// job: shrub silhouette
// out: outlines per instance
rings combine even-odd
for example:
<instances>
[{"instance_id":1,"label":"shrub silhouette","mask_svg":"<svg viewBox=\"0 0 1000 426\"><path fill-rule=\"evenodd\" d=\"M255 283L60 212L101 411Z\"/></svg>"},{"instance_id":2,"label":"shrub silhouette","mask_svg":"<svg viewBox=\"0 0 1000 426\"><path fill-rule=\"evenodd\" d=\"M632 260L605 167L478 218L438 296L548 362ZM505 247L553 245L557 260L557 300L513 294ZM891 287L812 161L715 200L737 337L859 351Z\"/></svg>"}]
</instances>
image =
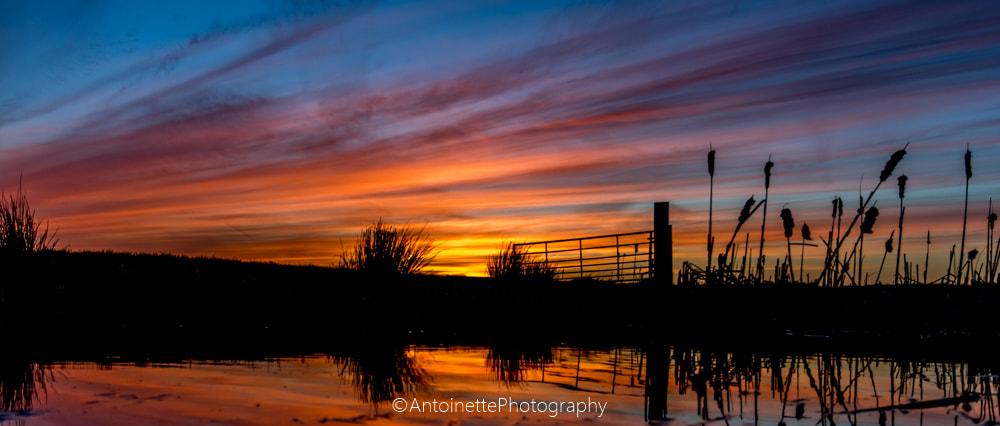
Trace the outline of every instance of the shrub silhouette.
<instances>
[{"instance_id":1,"label":"shrub silhouette","mask_svg":"<svg viewBox=\"0 0 1000 426\"><path fill-rule=\"evenodd\" d=\"M35 211L31 209L26 196L19 181L18 191L14 194L6 194L0 193L0 252L7 253L20 253L53 250L58 241L54 238L56 231L50 235L47 220L37 220Z\"/></svg>"},{"instance_id":2,"label":"shrub silhouette","mask_svg":"<svg viewBox=\"0 0 1000 426\"><path fill-rule=\"evenodd\" d=\"M487 274L493 278L510 279L555 280L556 269L544 261L539 261L533 256L528 254L526 248L516 246L512 241L500 248L498 252L490 255L487 260Z\"/></svg>"},{"instance_id":3,"label":"shrub silhouette","mask_svg":"<svg viewBox=\"0 0 1000 426\"><path fill-rule=\"evenodd\" d=\"M407 275L417 273L430 264L436 256L434 242L424 232L424 228L416 229L406 226L398 227L385 224L380 219L365 228L359 236L354 247L341 257L342 265L349 269L384 275Z\"/></svg>"}]
</instances>

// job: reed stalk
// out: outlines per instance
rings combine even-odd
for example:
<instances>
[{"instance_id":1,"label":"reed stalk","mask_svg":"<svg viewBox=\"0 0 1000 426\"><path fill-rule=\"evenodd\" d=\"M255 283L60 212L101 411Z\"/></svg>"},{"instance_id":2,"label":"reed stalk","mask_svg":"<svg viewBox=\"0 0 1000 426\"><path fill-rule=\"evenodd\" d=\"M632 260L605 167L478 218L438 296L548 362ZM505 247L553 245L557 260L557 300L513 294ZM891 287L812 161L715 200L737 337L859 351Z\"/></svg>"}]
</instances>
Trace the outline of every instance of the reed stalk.
<instances>
[{"instance_id":1,"label":"reed stalk","mask_svg":"<svg viewBox=\"0 0 1000 426\"><path fill-rule=\"evenodd\" d=\"M867 198L862 204L862 208L866 207L873 197L881 185L891 175L898 163L902 160L906 153L906 149L909 144L907 143L903 148L893 153L881 172L879 181L869 194ZM838 252L846 240L850 235L851 231L863 214L859 211L852 220L843 235L839 237L835 252ZM823 275L831 272L829 264L824 268Z\"/></svg>"},{"instance_id":2,"label":"reed stalk","mask_svg":"<svg viewBox=\"0 0 1000 426\"><path fill-rule=\"evenodd\" d=\"M712 263L712 256L714 241L712 234L713 205L714 197L714 181L715 163L716 151L710 148L707 158L708 165L708 169L710 176L710 194L709 217L707 241L707 257L706 278L711 273Z\"/></svg>"},{"instance_id":3,"label":"reed stalk","mask_svg":"<svg viewBox=\"0 0 1000 426\"><path fill-rule=\"evenodd\" d=\"M913 273L912 269L913 263L908 262L906 254L903 255L904 275L904 282L909 282L914 279L917 275ZM917 266L918 271L920 266Z\"/></svg>"},{"instance_id":4,"label":"reed stalk","mask_svg":"<svg viewBox=\"0 0 1000 426\"><path fill-rule=\"evenodd\" d=\"M838 207L837 230L837 235L838 241L841 237L842 227L842 220L844 213L844 206L842 198L838 197ZM839 256L840 256L839 249L838 245L836 252L833 254L837 257L834 259L838 262L840 261Z\"/></svg>"},{"instance_id":5,"label":"reed stalk","mask_svg":"<svg viewBox=\"0 0 1000 426\"><path fill-rule=\"evenodd\" d=\"M826 246L826 252L825 256L824 265L829 264L831 258L833 246L832 245L834 237L834 230L836 225L837 211L837 198L835 197L832 202L833 206L831 216L831 227L828 233L827 240L824 242ZM828 286L832 285L830 278L826 278L824 282Z\"/></svg>"},{"instance_id":6,"label":"reed stalk","mask_svg":"<svg viewBox=\"0 0 1000 426\"><path fill-rule=\"evenodd\" d=\"M738 219L738 223L731 238L726 246L725 253L719 257L728 259L730 251L737 236L741 228L754 212L764 204L764 200L762 200L755 205L755 201L752 195L745 203Z\"/></svg>"},{"instance_id":7,"label":"reed stalk","mask_svg":"<svg viewBox=\"0 0 1000 426\"><path fill-rule=\"evenodd\" d=\"M946 282L950 282L953 275L953 266L955 254L956 247L957 246L953 245L949 253L949 261L946 278ZM960 282L957 276L956 276L955 280L957 285Z\"/></svg>"},{"instance_id":8,"label":"reed stalk","mask_svg":"<svg viewBox=\"0 0 1000 426\"><path fill-rule=\"evenodd\" d=\"M894 229L890 234L889 238L885 244L885 250L876 279L875 283L880 285L880 278L887 255L893 251L893 238L895 231ZM894 283L898 285L898 261L897 263L897 275L896 279ZM897 250L897 259L899 258Z\"/></svg>"},{"instance_id":9,"label":"reed stalk","mask_svg":"<svg viewBox=\"0 0 1000 426\"><path fill-rule=\"evenodd\" d=\"M804 282L803 279L804 249L807 244L806 241L812 241L810 228L804 223L801 229L801 235L803 240L800 255L800 272L799 276L800 282Z\"/></svg>"},{"instance_id":10,"label":"reed stalk","mask_svg":"<svg viewBox=\"0 0 1000 426\"><path fill-rule=\"evenodd\" d=\"M856 282L854 283L858 285L862 284L861 279L863 271L863 256L864 238L866 233L862 231L859 237L857 251L857 256L855 259L855 276ZM860 181L859 183L859 213L864 212L864 203L860 189Z\"/></svg>"},{"instance_id":11,"label":"reed stalk","mask_svg":"<svg viewBox=\"0 0 1000 426\"><path fill-rule=\"evenodd\" d=\"M765 236L767 203L769 195L769 190L771 174L771 170L775 164L771 161L771 157L770 155L764 167L765 181L765 193L762 217L760 239L758 251L758 263L757 267L758 279L758 283L763 282L763 275L764 263L766 260L763 249Z\"/></svg>"},{"instance_id":12,"label":"reed stalk","mask_svg":"<svg viewBox=\"0 0 1000 426\"><path fill-rule=\"evenodd\" d=\"M854 259L854 277L856 281L852 281L852 284L861 284L861 276L863 269L863 255L864 239L865 233L862 232L855 246L855 251L857 255ZM858 213L861 214L864 212L864 201L861 188L863 180L863 174L862 178L859 182L858 192L859 196L859 202Z\"/></svg>"},{"instance_id":13,"label":"reed stalk","mask_svg":"<svg viewBox=\"0 0 1000 426\"><path fill-rule=\"evenodd\" d=\"M996 249L995 248L992 260L987 260L991 262L992 268L993 278L993 282L996 283L998 279L998 267L1000 267L1000 239L998 239L995 245Z\"/></svg>"},{"instance_id":14,"label":"reed stalk","mask_svg":"<svg viewBox=\"0 0 1000 426\"><path fill-rule=\"evenodd\" d=\"M840 229L839 227L840 219L843 214L843 205L841 197L835 197L832 201L831 226L826 243L827 249L826 257L824 263L825 268L832 265L834 269L839 263L839 252L835 253L833 245L835 238L834 230L837 230L836 238L839 238ZM829 287L836 285L833 278L833 274L829 274L825 278L821 276L820 281L825 281Z\"/></svg>"},{"instance_id":15,"label":"reed stalk","mask_svg":"<svg viewBox=\"0 0 1000 426\"><path fill-rule=\"evenodd\" d=\"M996 213L993 212L992 203L992 198L989 199L989 209L987 235L986 271L987 276L986 281L988 283L994 283L996 273L995 269L995 265L993 261L993 240L995 223L998 217ZM998 246L998 250L1000 250L1000 246Z\"/></svg>"},{"instance_id":16,"label":"reed stalk","mask_svg":"<svg viewBox=\"0 0 1000 426\"><path fill-rule=\"evenodd\" d=\"M970 284L975 279L974 268L974 263L973 263L976 258L978 254L978 249L973 249L968 252L968 264L969 262L968 268L966 272L966 285Z\"/></svg>"},{"instance_id":17,"label":"reed stalk","mask_svg":"<svg viewBox=\"0 0 1000 426\"><path fill-rule=\"evenodd\" d=\"M927 278L929 262L929 250L931 243L930 235L930 231L928 229L927 233L926 246L925 261L923 279L923 281L926 285L927 281Z\"/></svg>"},{"instance_id":18,"label":"reed stalk","mask_svg":"<svg viewBox=\"0 0 1000 426\"><path fill-rule=\"evenodd\" d=\"M741 269L740 274L742 279L745 279L746 275L746 269L748 257L749 253L753 251L749 247L749 233L746 233L745 236L744 253L741 264Z\"/></svg>"},{"instance_id":19,"label":"reed stalk","mask_svg":"<svg viewBox=\"0 0 1000 426\"><path fill-rule=\"evenodd\" d=\"M900 203L898 228L899 230L899 241L897 245L896 264L894 278L894 284L898 284L899 280L899 272L900 260L902 252L903 226L905 212L905 208L903 204L903 200L905 196L905 189L908 178L906 175L900 175L897 179L899 190L899 199Z\"/></svg>"},{"instance_id":20,"label":"reed stalk","mask_svg":"<svg viewBox=\"0 0 1000 426\"><path fill-rule=\"evenodd\" d=\"M784 235L786 239L787 253L788 276L789 282L794 278L794 273L791 272L792 266L792 259L790 238L793 234L794 226L794 222L791 211L787 208L783 208L781 211L780 216L782 220L784 231Z\"/></svg>"},{"instance_id":21,"label":"reed stalk","mask_svg":"<svg viewBox=\"0 0 1000 426\"><path fill-rule=\"evenodd\" d=\"M963 222L963 226L961 242L961 246L959 252L959 257L957 279L961 280L965 252L964 252L966 233L968 209L968 202L969 182L972 176L971 159L971 152L968 147L964 157L966 178Z\"/></svg>"},{"instance_id":22,"label":"reed stalk","mask_svg":"<svg viewBox=\"0 0 1000 426\"><path fill-rule=\"evenodd\" d=\"M879 214L879 210L873 206L864 213L865 218L860 226L861 234L858 238L851 252L845 260L840 279L843 280L843 275L849 267L852 259L855 259L857 266L854 278L855 283L859 283L862 273L860 261L853 257L856 253L860 259L861 254L862 254L858 247L862 244L864 235L873 233L873 229L876 219Z\"/></svg>"}]
</instances>

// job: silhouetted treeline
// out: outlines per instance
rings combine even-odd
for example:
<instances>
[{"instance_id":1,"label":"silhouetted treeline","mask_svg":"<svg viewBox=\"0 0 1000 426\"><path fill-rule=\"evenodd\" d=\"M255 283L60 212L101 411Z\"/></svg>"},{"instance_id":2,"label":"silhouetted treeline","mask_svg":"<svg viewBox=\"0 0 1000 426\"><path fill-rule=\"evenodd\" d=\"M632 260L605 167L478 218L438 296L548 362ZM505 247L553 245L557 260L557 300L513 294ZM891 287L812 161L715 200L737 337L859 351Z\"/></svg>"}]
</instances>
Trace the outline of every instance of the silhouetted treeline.
<instances>
[{"instance_id":1,"label":"silhouetted treeline","mask_svg":"<svg viewBox=\"0 0 1000 426\"><path fill-rule=\"evenodd\" d=\"M168 351L184 346L205 352L214 347L268 347L302 349L303 344L314 346L392 338L414 344L493 344L498 340L640 343L653 339L665 342L708 342L724 339L758 345L792 339L818 344L854 342L890 348L904 343L931 347L942 342L998 337L1000 327L990 314L1000 303L1000 288L989 286L882 286L831 288L796 285L764 285L749 287L622 285L593 281L556 282L417 275L378 280L350 270L171 256L100 253L41 252L2 259L0 332L16 341L90 348Z\"/></svg>"},{"instance_id":2,"label":"silhouetted treeline","mask_svg":"<svg viewBox=\"0 0 1000 426\"><path fill-rule=\"evenodd\" d=\"M590 336L595 329L583 329L589 325L609 330L623 325L620 318L608 322L609 309L628 305L635 287L628 288L602 283L508 283L491 279L421 275L374 278L362 272L324 267L285 265L163 255L55 251L0 258L4 273L0 281L0 326L5 336L38 343L57 342L62 345L80 344L85 347L146 347L169 350L178 341L190 340L195 347L242 345L265 341L283 345L302 340L314 342L319 335L330 342L389 338L393 336L441 341L471 336L482 340L508 329L522 338L548 334L553 330Z\"/></svg>"}]
</instances>

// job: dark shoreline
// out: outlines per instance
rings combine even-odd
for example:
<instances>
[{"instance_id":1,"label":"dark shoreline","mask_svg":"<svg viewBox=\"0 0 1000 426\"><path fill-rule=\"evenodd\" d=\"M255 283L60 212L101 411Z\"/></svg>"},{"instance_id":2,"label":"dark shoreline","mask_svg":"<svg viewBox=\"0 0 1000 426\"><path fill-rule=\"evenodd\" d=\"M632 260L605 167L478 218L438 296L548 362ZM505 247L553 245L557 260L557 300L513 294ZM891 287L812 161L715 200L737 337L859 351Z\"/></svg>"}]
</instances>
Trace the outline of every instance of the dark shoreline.
<instances>
[{"instance_id":1,"label":"dark shoreline","mask_svg":"<svg viewBox=\"0 0 1000 426\"><path fill-rule=\"evenodd\" d=\"M159 255L79 252L51 252L3 260L4 303L0 306L0 332L7 339L41 354L69 351L95 356L173 353L179 356L233 352L272 354L321 352L345 346L386 342L429 345L563 344L612 345L682 344L709 347L744 347L768 350L859 352L891 355L972 356L1000 336L996 310L1000 305L1000 287L923 285L829 288L801 285L663 287L652 283L621 285L584 280L573 282L525 282L449 276L374 277L338 269Z\"/></svg>"}]
</instances>

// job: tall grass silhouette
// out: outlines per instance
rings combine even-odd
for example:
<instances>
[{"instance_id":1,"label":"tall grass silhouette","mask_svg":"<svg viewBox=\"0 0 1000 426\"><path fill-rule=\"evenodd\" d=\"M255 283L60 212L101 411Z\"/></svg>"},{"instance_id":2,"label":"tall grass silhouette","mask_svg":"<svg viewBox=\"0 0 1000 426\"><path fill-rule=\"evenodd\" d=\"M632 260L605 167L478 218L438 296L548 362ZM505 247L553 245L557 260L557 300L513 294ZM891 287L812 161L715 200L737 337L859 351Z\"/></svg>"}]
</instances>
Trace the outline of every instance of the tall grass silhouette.
<instances>
[{"instance_id":1,"label":"tall grass silhouette","mask_svg":"<svg viewBox=\"0 0 1000 426\"><path fill-rule=\"evenodd\" d=\"M555 279L556 269L547 262L528 253L526 247L519 247L512 242L504 244L494 253L487 258L487 273L489 277L510 280L543 280L550 281Z\"/></svg>"},{"instance_id":2,"label":"tall grass silhouette","mask_svg":"<svg viewBox=\"0 0 1000 426\"><path fill-rule=\"evenodd\" d=\"M839 253L844 243L850 235L852 230L864 213L868 205L880 187L892 174L894 170L906 154L906 149L909 144L905 144L904 148L893 153L881 172L879 181L869 194L867 198L863 198L857 213L841 236L838 237L834 251L835 253ZM835 273L835 266L831 264L837 262L827 262L820 276L820 281L825 275ZM840 268L842 272L839 277L835 279L833 284L838 286L843 284L843 276L845 271L846 265Z\"/></svg>"},{"instance_id":3,"label":"tall grass silhouette","mask_svg":"<svg viewBox=\"0 0 1000 426\"><path fill-rule=\"evenodd\" d=\"M927 281L927 270L929 262L929 245L923 268L923 279L919 278L920 266L908 260L902 248L902 242L905 219L905 193L909 176L901 175L897 177L899 204L898 226L893 230L877 272L867 272L864 262L864 239L875 232L873 228L880 211L874 205L878 191L893 174L908 152L909 143L892 153L879 174L878 182L866 194L859 191L857 212L845 226L843 199L835 196L831 203L831 221L829 231L819 238L825 247L821 272L814 278L808 278L811 283L825 286L862 285L869 284L872 277L879 284L889 255L896 251L895 265L890 266L893 284ZM684 262L679 273L683 278L677 282L700 283L764 283L766 264L765 243L767 228L766 210L769 200L773 163L770 155L763 168L765 196L760 202L751 197L743 205L732 236L721 253L713 253L714 244L714 183L716 152L711 150L708 157L710 180L710 231L706 237L709 263L714 267L699 268L691 262ZM772 280L806 282L804 247L817 245L809 243L812 236L804 232L801 242L791 242L795 226L791 214L791 209L783 208L781 214L782 226L786 239L786 250L783 261L775 260ZM746 234L742 266L737 263L740 247L734 242L746 222L759 208L763 208L761 232L758 236L756 263L749 247L750 233ZM981 279L988 281L997 276L1000 263L1000 249L993 250L993 235L991 230L985 260L980 256L979 266L982 270L965 275L971 280ZM957 266L968 267L968 262L963 261L967 253L963 247L959 249L960 258L951 257L956 269L948 276L959 277ZM794 272L792 245L801 245L798 277ZM855 236L855 241L845 249L850 238ZM747 269L747 258L752 265ZM1000 247L1000 239L995 246Z\"/></svg>"},{"instance_id":4,"label":"tall grass silhouette","mask_svg":"<svg viewBox=\"0 0 1000 426\"><path fill-rule=\"evenodd\" d=\"M0 252L7 253L22 253L49 250L53 250L58 242L55 237L56 231L50 234L47 220L38 220L35 211L30 206L26 195L19 180L17 192L13 194L6 194L0 193Z\"/></svg>"},{"instance_id":5,"label":"tall grass silhouette","mask_svg":"<svg viewBox=\"0 0 1000 426\"><path fill-rule=\"evenodd\" d=\"M436 256L435 250L436 246L431 238L424 232L424 228L417 229L406 226L397 227L385 224L380 219L365 228L358 237L355 244L351 249L341 256L342 265L349 269L382 275L407 275L419 272L428 265Z\"/></svg>"},{"instance_id":6,"label":"tall grass silhouette","mask_svg":"<svg viewBox=\"0 0 1000 426\"><path fill-rule=\"evenodd\" d=\"M857 212L845 226L843 197L835 196L831 202L831 219L829 231L818 238L824 246L822 269L815 277L806 273L805 246L819 247L809 242L812 238L810 227L803 223L801 241L792 242L795 226L791 208L782 207L780 216L787 247L783 259L777 257L769 267L765 251L767 224L766 214L774 163L770 155L764 166L764 198L758 200L752 195L744 201L731 236L723 249L715 253L714 194L714 182L717 155L713 148L707 155L709 176L709 229L706 235L707 267L701 268L693 262L684 261L678 271L678 284L764 284L767 277L773 282L792 282L831 287L841 287L846 285L944 283L956 284L995 283L1000 279L1000 239L993 231L999 214L994 213L991 199L987 221L987 243L983 252L966 250L969 181L971 177L971 150L967 148L965 157L966 189L962 239L951 249L946 275L933 281L929 277L931 238L927 230L925 256L922 268L913 252L908 260L903 243L906 212L905 198L909 176L902 174L896 177L898 188L898 221L895 228L887 227L888 237L885 241L882 258L877 267L865 267L865 239L874 234L876 221L880 214L876 197L879 189L895 172L907 153L908 144L893 152L885 163L874 186L866 193L859 187ZM491 276L503 275L502 270L516 270L518 255L510 246L490 260L493 270ZM749 219L762 207L762 227L758 239L756 258L750 247L751 232L740 235ZM797 277L796 278L792 245L801 245ZM772 266L774 273L765 278L765 270ZM737 238L744 240L741 254ZM889 257L894 251L896 259L893 264ZM892 277L882 280L883 272ZM891 262L887 271L886 260ZM518 272L522 276L532 273Z\"/></svg>"},{"instance_id":7,"label":"tall grass silhouette","mask_svg":"<svg viewBox=\"0 0 1000 426\"><path fill-rule=\"evenodd\" d=\"M717 279L723 282L735 282L741 280L746 277L736 277L733 266L733 261L730 257L730 253L734 246L735 240L742 227L756 211L763 205L764 201L756 202L752 195L745 203L740 212L735 229L723 253L719 255L719 266ZM706 274L707 278L713 275Z\"/></svg>"}]
</instances>

